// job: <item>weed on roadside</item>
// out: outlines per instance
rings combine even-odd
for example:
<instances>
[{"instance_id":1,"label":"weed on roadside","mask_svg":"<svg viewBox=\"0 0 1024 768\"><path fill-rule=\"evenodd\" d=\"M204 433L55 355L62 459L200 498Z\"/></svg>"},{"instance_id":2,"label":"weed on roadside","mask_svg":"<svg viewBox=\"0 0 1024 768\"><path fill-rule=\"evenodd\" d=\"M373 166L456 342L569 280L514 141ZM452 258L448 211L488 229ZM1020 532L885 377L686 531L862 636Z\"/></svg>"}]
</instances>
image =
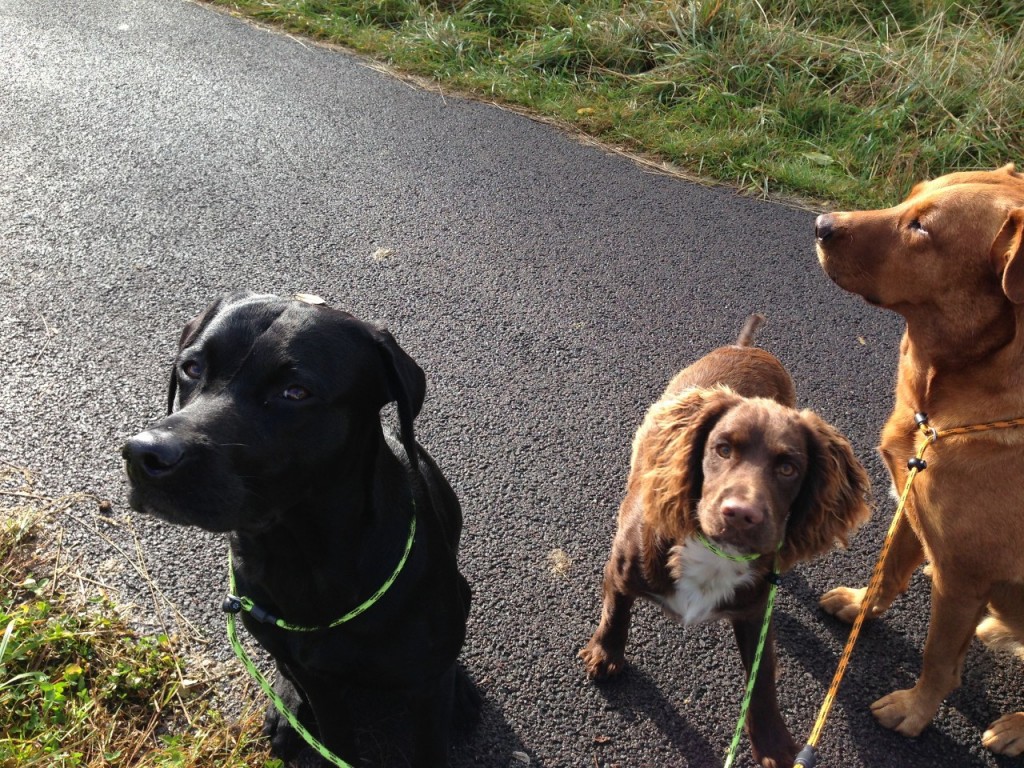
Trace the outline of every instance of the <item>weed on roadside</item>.
<instances>
[{"instance_id":1,"label":"weed on roadside","mask_svg":"<svg viewBox=\"0 0 1024 768\"><path fill-rule=\"evenodd\" d=\"M0 768L103 766L195 768L213 766L225 768L279 768L280 762L268 758L265 744L257 737L259 715L252 705L239 722L229 722L208 703L209 687L186 677L185 662L178 655L174 639L166 635L140 636L123 621L115 604L95 590L83 600L67 594L67 575L56 557L53 538L59 534L58 516L73 507L96 502L85 494L52 499L35 493L30 473L0 463Z\"/></svg>"}]
</instances>

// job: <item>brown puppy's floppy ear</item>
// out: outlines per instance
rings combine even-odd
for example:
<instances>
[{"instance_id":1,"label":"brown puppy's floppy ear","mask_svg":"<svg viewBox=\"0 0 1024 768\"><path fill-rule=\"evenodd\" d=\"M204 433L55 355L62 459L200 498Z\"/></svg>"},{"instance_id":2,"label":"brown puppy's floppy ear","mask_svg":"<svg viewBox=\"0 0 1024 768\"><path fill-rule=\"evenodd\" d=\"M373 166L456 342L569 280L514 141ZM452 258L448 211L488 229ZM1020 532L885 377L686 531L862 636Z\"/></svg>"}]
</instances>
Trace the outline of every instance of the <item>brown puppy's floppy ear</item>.
<instances>
[{"instance_id":1,"label":"brown puppy's floppy ear","mask_svg":"<svg viewBox=\"0 0 1024 768\"><path fill-rule=\"evenodd\" d=\"M1009 212L1008 217L993 242L990 252L990 258L996 270L1002 274L1002 287L1005 294L1014 304L1024 304L1024 246L1024 208L1018 208Z\"/></svg>"},{"instance_id":2,"label":"brown puppy's floppy ear","mask_svg":"<svg viewBox=\"0 0 1024 768\"><path fill-rule=\"evenodd\" d=\"M683 391L680 396L656 403L648 412L634 448L635 462L633 475L641 485L640 494L645 523L653 530L657 530L665 541L678 542L688 536L697 525L696 508L702 493L703 479L703 457L708 436L720 418L731 408L741 402L741 398L730 390L722 388Z\"/></svg>"},{"instance_id":3,"label":"brown puppy's floppy ear","mask_svg":"<svg viewBox=\"0 0 1024 768\"><path fill-rule=\"evenodd\" d=\"M378 351L384 363L388 388L385 402L395 401L397 405L401 437L402 442L414 471L418 468L418 459L413 429L413 421L420 412L425 398L426 382L425 374L418 364L400 347L392 335L385 329L377 329L374 335Z\"/></svg>"},{"instance_id":4,"label":"brown puppy's floppy ear","mask_svg":"<svg viewBox=\"0 0 1024 768\"><path fill-rule=\"evenodd\" d=\"M780 553L780 568L786 571L796 563L829 551L837 542L845 546L849 535L870 517L868 499L870 480L846 438L812 411L805 410L800 413L807 435L808 467L802 488L790 511L783 548Z\"/></svg>"},{"instance_id":5,"label":"brown puppy's floppy ear","mask_svg":"<svg viewBox=\"0 0 1024 768\"><path fill-rule=\"evenodd\" d=\"M216 314L221 306L228 297L221 297L209 305L200 313L186 323L179 337L178 346L179 351L191 344L202 330ZM177 374L174 363L172 365L168 390L167 409L167 415L172 414L177 391Z\"/></svg>"}]
</instances>

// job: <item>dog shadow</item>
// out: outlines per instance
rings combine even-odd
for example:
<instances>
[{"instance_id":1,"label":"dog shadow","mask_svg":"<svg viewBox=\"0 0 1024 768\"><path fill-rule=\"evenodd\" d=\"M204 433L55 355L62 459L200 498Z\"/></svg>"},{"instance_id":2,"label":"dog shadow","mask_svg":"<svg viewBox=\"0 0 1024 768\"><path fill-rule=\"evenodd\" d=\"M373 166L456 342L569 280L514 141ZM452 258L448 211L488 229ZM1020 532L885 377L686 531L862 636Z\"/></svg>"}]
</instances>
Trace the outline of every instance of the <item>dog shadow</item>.
<instances>
[{"instance_id":1,"label":"dog shadow","mask_svg":"<svg viewBox=\"0 0 1024 768\"><path fill-rule=\"evenodd\" d=\"M881 726L870 712L870 703L895 690L913 687L922 666L923 638L909 637L883 618L864 625L821 738L819 763L829 765L853 763L867 765L890 765L902 755L908 764L953 768L1020 765L1019 759L994 755L980 746L981 733L1003 713L990 701L988 681L993 674L993 656L974 642L966 660L962 686L948 697L936 717L941 722L929 726L918 738L910 739ZM808 735L839 662L839 655L849 636L851 626L827 614L818 605L818 593L797 570L784 575L783 586L797 609L778 612L775 617L778 649L787 668L779 685L781 698L800 714L788 720L798 742ZM829 745L829 731L839 735L842 742L854 744L854 754L849 754L839 745ZM927 579L918 573L910 589L927 589ZM799 685L800 676L813 678L814 684ZM958 730L955 739L946 732ZM974 735L962 733L974 728ZM810 689L821 691L815 696Z\"/></svg>"},{"instance_id":2,"label":"dog shadow","mask_svg":"<svg viewBox=\"0 0 1024 768\"><path fill-rule=\"evenodd\" d=\"M537 758L523 744L499 708L483 686L474 681L481 698L478 719L472 723L457 724L453 736L449 764L449 768L480 768L484 766L496 768L512 768L538 765Z\"/></svg>"},{"instance_id":3,"label":"dog shadow","mask_svg":"<svg viewBox=\"0 0 1024 768\"><path fill-rule=\"evenodd\" d=\"M642 719L652 724L672 746L675 753L685 755L688 765L699 766L711 766L720 764L722 759L721 751L712 745L705 736L693 728L674 703L665 698L656 681L637 666L628 664L620 678L595 686L610 708L622 717L638 720Z\"/></svg>"}]
</instances>

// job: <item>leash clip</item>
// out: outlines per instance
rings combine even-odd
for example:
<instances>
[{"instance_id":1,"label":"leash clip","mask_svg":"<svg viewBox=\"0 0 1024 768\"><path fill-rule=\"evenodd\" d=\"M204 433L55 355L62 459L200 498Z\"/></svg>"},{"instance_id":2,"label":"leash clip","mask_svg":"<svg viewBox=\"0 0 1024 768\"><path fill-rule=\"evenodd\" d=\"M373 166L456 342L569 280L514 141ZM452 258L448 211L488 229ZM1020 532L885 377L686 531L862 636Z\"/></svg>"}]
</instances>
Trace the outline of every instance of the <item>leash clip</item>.
<instances>
[{"instance_id":1,"label":"leash clip","mask_svg":"<svg viewBox=\"0 0 1024 768\"><path fill-rule=\"evenodd\" d=\"M807 744L799 753L794 764L794 768L798 766L802 766L806 768L812 768L816 765L817 759L817 751L813 745Z\"/></svg>"}]
</instances>

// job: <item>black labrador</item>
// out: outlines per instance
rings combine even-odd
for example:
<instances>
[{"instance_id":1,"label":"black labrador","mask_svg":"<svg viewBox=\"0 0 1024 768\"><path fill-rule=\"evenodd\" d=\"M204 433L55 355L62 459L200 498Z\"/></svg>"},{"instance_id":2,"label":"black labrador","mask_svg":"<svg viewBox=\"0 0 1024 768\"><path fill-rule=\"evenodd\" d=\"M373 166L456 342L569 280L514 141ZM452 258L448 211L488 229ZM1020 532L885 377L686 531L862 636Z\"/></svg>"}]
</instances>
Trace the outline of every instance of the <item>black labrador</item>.
<instances>
[{"instance_id":1,"label":"black labrador","mask_svg":"<svg viewBox=\"0 0 1024 768\"><path fill-rule=\"evenodd\" d=\"M267 295L233 294L217 300L184 327L170 384L167 418L127 441L123 449L133 509L173 522L229 534L237 590L260 609L291 624L324 629L296 632L241 614L245 626L277 661L275 689L307 729L338 757L355 765L446 766L450 732L455 720L471 720L480 701L456 659L464 641L471 592L455 561L463 521L457 497L433 461L414 439L413 424L425 397L425 373L388 333L309 297L298 300ZM271 705L264 725L276 755L314 765L321 761ZM342 626L324 628L374 594L395 571L409 541L413 515L416 533L406 562L393 583L372 607ZM383 428L379 411L392 400L397 404L399 435Z\"/></svg>"}]
</instances>

